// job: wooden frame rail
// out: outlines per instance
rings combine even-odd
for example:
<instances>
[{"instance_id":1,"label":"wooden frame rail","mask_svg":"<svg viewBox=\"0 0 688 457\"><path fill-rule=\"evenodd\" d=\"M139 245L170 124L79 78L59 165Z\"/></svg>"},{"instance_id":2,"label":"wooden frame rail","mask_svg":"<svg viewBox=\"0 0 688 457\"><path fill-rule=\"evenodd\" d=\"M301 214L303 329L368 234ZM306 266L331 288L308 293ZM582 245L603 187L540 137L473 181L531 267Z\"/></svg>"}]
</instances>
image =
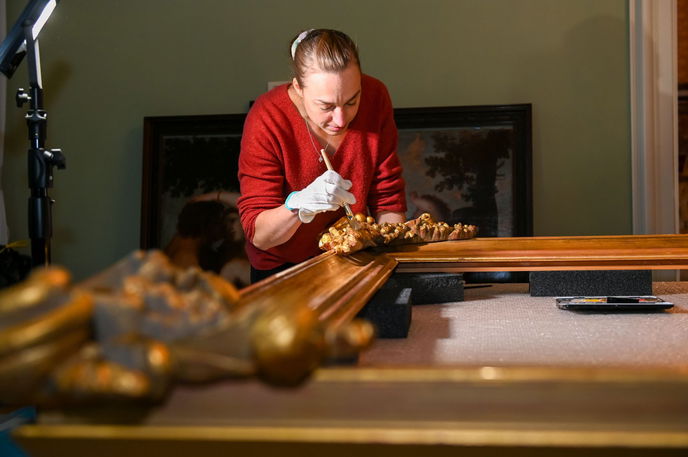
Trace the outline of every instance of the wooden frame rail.
<instances>
[{"instance_id":1,"label":"wooden frame rail","mask_svg":"<svg viewBox=\"0 0 688 457\"><path fill-rule=\"evenodd\" d=\"M393 368L340 368L323 369L302 389L285 392L250 383L213 385L205 389L179 389L166 405L148 413L144 420L135 423L107 421L102 415L91 422L61 414L45 414L43 423L19 427L13 436L35 457L62 455L91 457L94 447L101 449L98 455L140 457L152 455L221 457L232 455L418 456L553 455L582 456L677 456L688 450L688 400L685 395L686 374L656 371L646 372L596 369L476 367L446 368L415 367Z\"/></svg>"},{"instance_id":2,"label":"wooden frame rail","mask_svg":"<svg viewBox=\"0 0 688 457\"><path fill-rule=\"evenodd\" d=\"M355 316L395 270L401 272L443 272L575 270L688 269L688 235L617 235L608 236L481 238L399 246L359 252L349 256L339 256L327 252L242 290L242 303L252 306L262 306L279 302L296 302L305 304L318 312L322 321L328 325L341 325Z\"/></svg>"},{"instance_id":3,"label":"wooden frame rail","mask_svg":"<svg viewBox=\"0 0 688 457\"><path fill-rule=\"evenodd\" d=\"M398 271L453 271L457 272L587 270L688 269L688 235L619 235L613 236L483 238L401 246L385 253L399 262Z\"/></svg>"},{"instance_id":4,"label":"wooden frame rail","mask_svg":"<svg viewBox=\"0 0 688 457\"><path fill-rule=\"evenodd\" d=\"M293 455L304 453L339 455L456 455L521 455L525 453L581 455L678 455L688 449L686 426L688 372L684 366L665 370L565 367L476 367L323 368L303 388L293 391L273 390L256 383L225 383L202 389L179 389L166 405L135 424L118 425L99 413L95 423L58 415L15 430L14 437L36 457L53 455L57 449L74 457L91 455L94 442L109 455L188 455L201 453L207 457L234 454ZM382 251L368 251L345 257L325 253L241 291L241 303L248 306L273 306L283 302L303 304L317 311L324 325L341 325L351 320L396 269L407 271L473 271L623 269L688 269L688 235L552 237L481 239L413 245Z\"/></svg>"},{"instance_id":5,"label":"wooden frame rail","mask_svg":"<svg viewBox=\"0 0 688 457\"><path fill-rule=\"evenodd\" d=\"M381 253L359 252L349 256L337 256L329 251L241 290L241 304L251 306L267 306L280 302L294 302L306 305L317 312L321 321L329 327L341 325L351 320L385 282L397 265L396 260Z\"/></svg>"}]
</instances>

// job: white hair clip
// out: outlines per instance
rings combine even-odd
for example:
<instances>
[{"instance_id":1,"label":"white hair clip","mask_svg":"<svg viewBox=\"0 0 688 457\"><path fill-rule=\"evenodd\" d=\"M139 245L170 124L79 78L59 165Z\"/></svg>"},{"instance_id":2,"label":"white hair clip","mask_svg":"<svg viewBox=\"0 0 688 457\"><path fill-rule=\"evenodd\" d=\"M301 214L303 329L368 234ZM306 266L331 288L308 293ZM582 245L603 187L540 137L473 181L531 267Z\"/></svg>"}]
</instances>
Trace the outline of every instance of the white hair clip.
<instances>
[{"instance_id":1,"label":"white hair clip","mask_svg":"<svg viewBox=\"0 0 688 457\"><path fill-rule=\"evenodd\" d=\"M301 41L307 37L307 35L315 29L311 29L303 31L299 34L292 44L291 49L291 53L292 59L294 59L296 50Z\"/></svg>"}]
</instances>

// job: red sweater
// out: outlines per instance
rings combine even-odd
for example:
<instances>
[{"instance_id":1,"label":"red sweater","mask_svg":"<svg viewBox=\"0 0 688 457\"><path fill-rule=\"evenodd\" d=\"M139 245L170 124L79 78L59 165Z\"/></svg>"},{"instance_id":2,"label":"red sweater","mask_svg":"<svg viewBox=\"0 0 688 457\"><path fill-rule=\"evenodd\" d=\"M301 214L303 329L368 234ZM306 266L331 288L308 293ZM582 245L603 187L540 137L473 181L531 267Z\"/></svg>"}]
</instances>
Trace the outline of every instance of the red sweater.
<instances>
[{"instance_id":1,"label":"red sweater","mask_svg":"<svg viewBox=\"0 0 688 457\"><path fill-rule=\"evenodd\" d=\"M290 99L286 83L257 98L246 119L241 144L238 174L241 190L238 206L242 225L247 239L246 250L250 262L255 269L265 270L275 268L285 263L299 263L319 253L318 243L319 235L343 215L343 210L317 214L311 223L301 225L291 239L281 245L263 251L250 243L254 235L256 218L262 211L280 206L291 192L301 190L326 170L325 164L319 160L320 154L313 146L305 122ZM354 212L377 214L383 211L406 212L406 205L401 166L397 156L397 134L390 97L383 83L367 75L362 75L362 86L359 110L336 153L330 158L334 169L343 177L352 181L352 191L358 203L351 205Z\"/></svg>"}]
</instances>

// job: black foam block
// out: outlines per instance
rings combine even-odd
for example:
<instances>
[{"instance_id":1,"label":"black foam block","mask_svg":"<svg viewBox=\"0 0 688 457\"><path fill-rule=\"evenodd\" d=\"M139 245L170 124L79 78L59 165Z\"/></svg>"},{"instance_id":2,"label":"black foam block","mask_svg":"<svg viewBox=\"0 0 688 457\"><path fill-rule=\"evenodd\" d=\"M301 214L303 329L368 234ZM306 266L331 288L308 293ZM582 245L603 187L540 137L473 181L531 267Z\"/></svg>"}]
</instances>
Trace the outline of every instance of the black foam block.
<instances>
[{"instance_id":1,"label":"black foam block","mask_svg":"<svg viewBox=\"0 0 688 457\"><path fill-rule=\"evenodd\" d=\"M650 270L602 270L598 271L542 271L530 272L530 296L574 296L635 295L652 295L652 274Z\"/></svg>"},{"instance_id":2,"label":"black foam block","mask_svg":"<svg viewBox=\"0 0 688 457\"><path fill-rule=\"evenodd\" d=\"M412 301L414 305L435 304L462 301L464 300L464 282L462 274L452 273L395 273L390 278L387 283L395 287L412 289Z\"/></svg>"},{"instance_id":3,"label":"black foam block","mask_svg":"<svg viewBox=\"0 0 688 457\"><path fill-rule=\"evenodd\" d=\"M391 285L385 284L373 297L359 313L358 316L371 322L376 327L376 336L380 338L406 338L411 324L412 312L411 289L394 287Z\"/></svg>"}]
</instances>

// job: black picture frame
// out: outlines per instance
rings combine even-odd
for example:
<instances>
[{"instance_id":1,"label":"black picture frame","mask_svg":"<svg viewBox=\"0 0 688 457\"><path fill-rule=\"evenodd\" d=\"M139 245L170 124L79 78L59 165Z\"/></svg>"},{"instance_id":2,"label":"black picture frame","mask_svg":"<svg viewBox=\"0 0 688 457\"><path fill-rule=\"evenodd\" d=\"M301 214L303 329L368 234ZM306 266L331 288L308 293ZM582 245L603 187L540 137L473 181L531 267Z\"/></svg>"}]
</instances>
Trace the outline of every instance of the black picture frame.
<instances>
[{"instance_id":1,"label":"black picture frame","mask_svg":"<svg viewBox=\"0 0 688 457\"><path fill-rule=\"evenodd\" d=\"M688 84L680 84L678 88L678 180L679 194L678 200L679 206L679 233L688 233ZM682 270L680 279L684 281L688 280L688 270Z\"/></svg>"},{"instance_id":2,"label":"black picture frame","mask_svg":"<svg viewBox=\"0 0 688 457\"><path fill-rule=\"evenodd\" d=\"M239 196L238 161L245 114L144 117L143 165L140 245L142 249L162 249L174 263L183 267L194 265L206 270L214 271L241 288L249 285L250 269L244 248L244 234L240 225L236 200Z\"/></svg>"},{"instance_id":3,"label":"black picture frame","mask_svg":"<svg viewBox=\"0 0 688 457\"><path fill-rule=\"evenodd\" d=\"M394 115L399 133L399 155L404 167L410 219L419 208L413 201L428 195L428 189L414 188L419 178L433 173L435 184L441 187L433 190L432 195L448 201L451 214L434 214L438 220L479 225L480 236L532 236L532 182L531 104L517 104L394 109ZM184 203L203 194L223 191L239 193L237 174L240 141L246 114L218 115L162 116L144 118L143 168L140 245L142 249L165 249L175 231L177 218ZM516 280L512 273L472 274L474 281L490 282ZM411 137L420 138L427 143L423 151L415 150L417 163L408 164L408 144ZM486 209L490 205L483 203L496 195L507 199L492 206L492 212ZM493 182L480 180L479 170L492 170ZM445 196L460 191L465 198L460 202ZM484 195L489 185L498 190L495 195ZM473 209L466 210L467 203L473 203Z\"/></svg>"},{"instance_id":4,"label":"black picture frame","mask_svg":"<svg viewBox=\"0 0 688 457\"><path fill-rule=\"evenodd\" d=\"M678 167L679 189L679 233L688 233L688 84L679 86L678 109ZM684 270L683 275L688 275Z\"/></svg>"}]
</instances>

